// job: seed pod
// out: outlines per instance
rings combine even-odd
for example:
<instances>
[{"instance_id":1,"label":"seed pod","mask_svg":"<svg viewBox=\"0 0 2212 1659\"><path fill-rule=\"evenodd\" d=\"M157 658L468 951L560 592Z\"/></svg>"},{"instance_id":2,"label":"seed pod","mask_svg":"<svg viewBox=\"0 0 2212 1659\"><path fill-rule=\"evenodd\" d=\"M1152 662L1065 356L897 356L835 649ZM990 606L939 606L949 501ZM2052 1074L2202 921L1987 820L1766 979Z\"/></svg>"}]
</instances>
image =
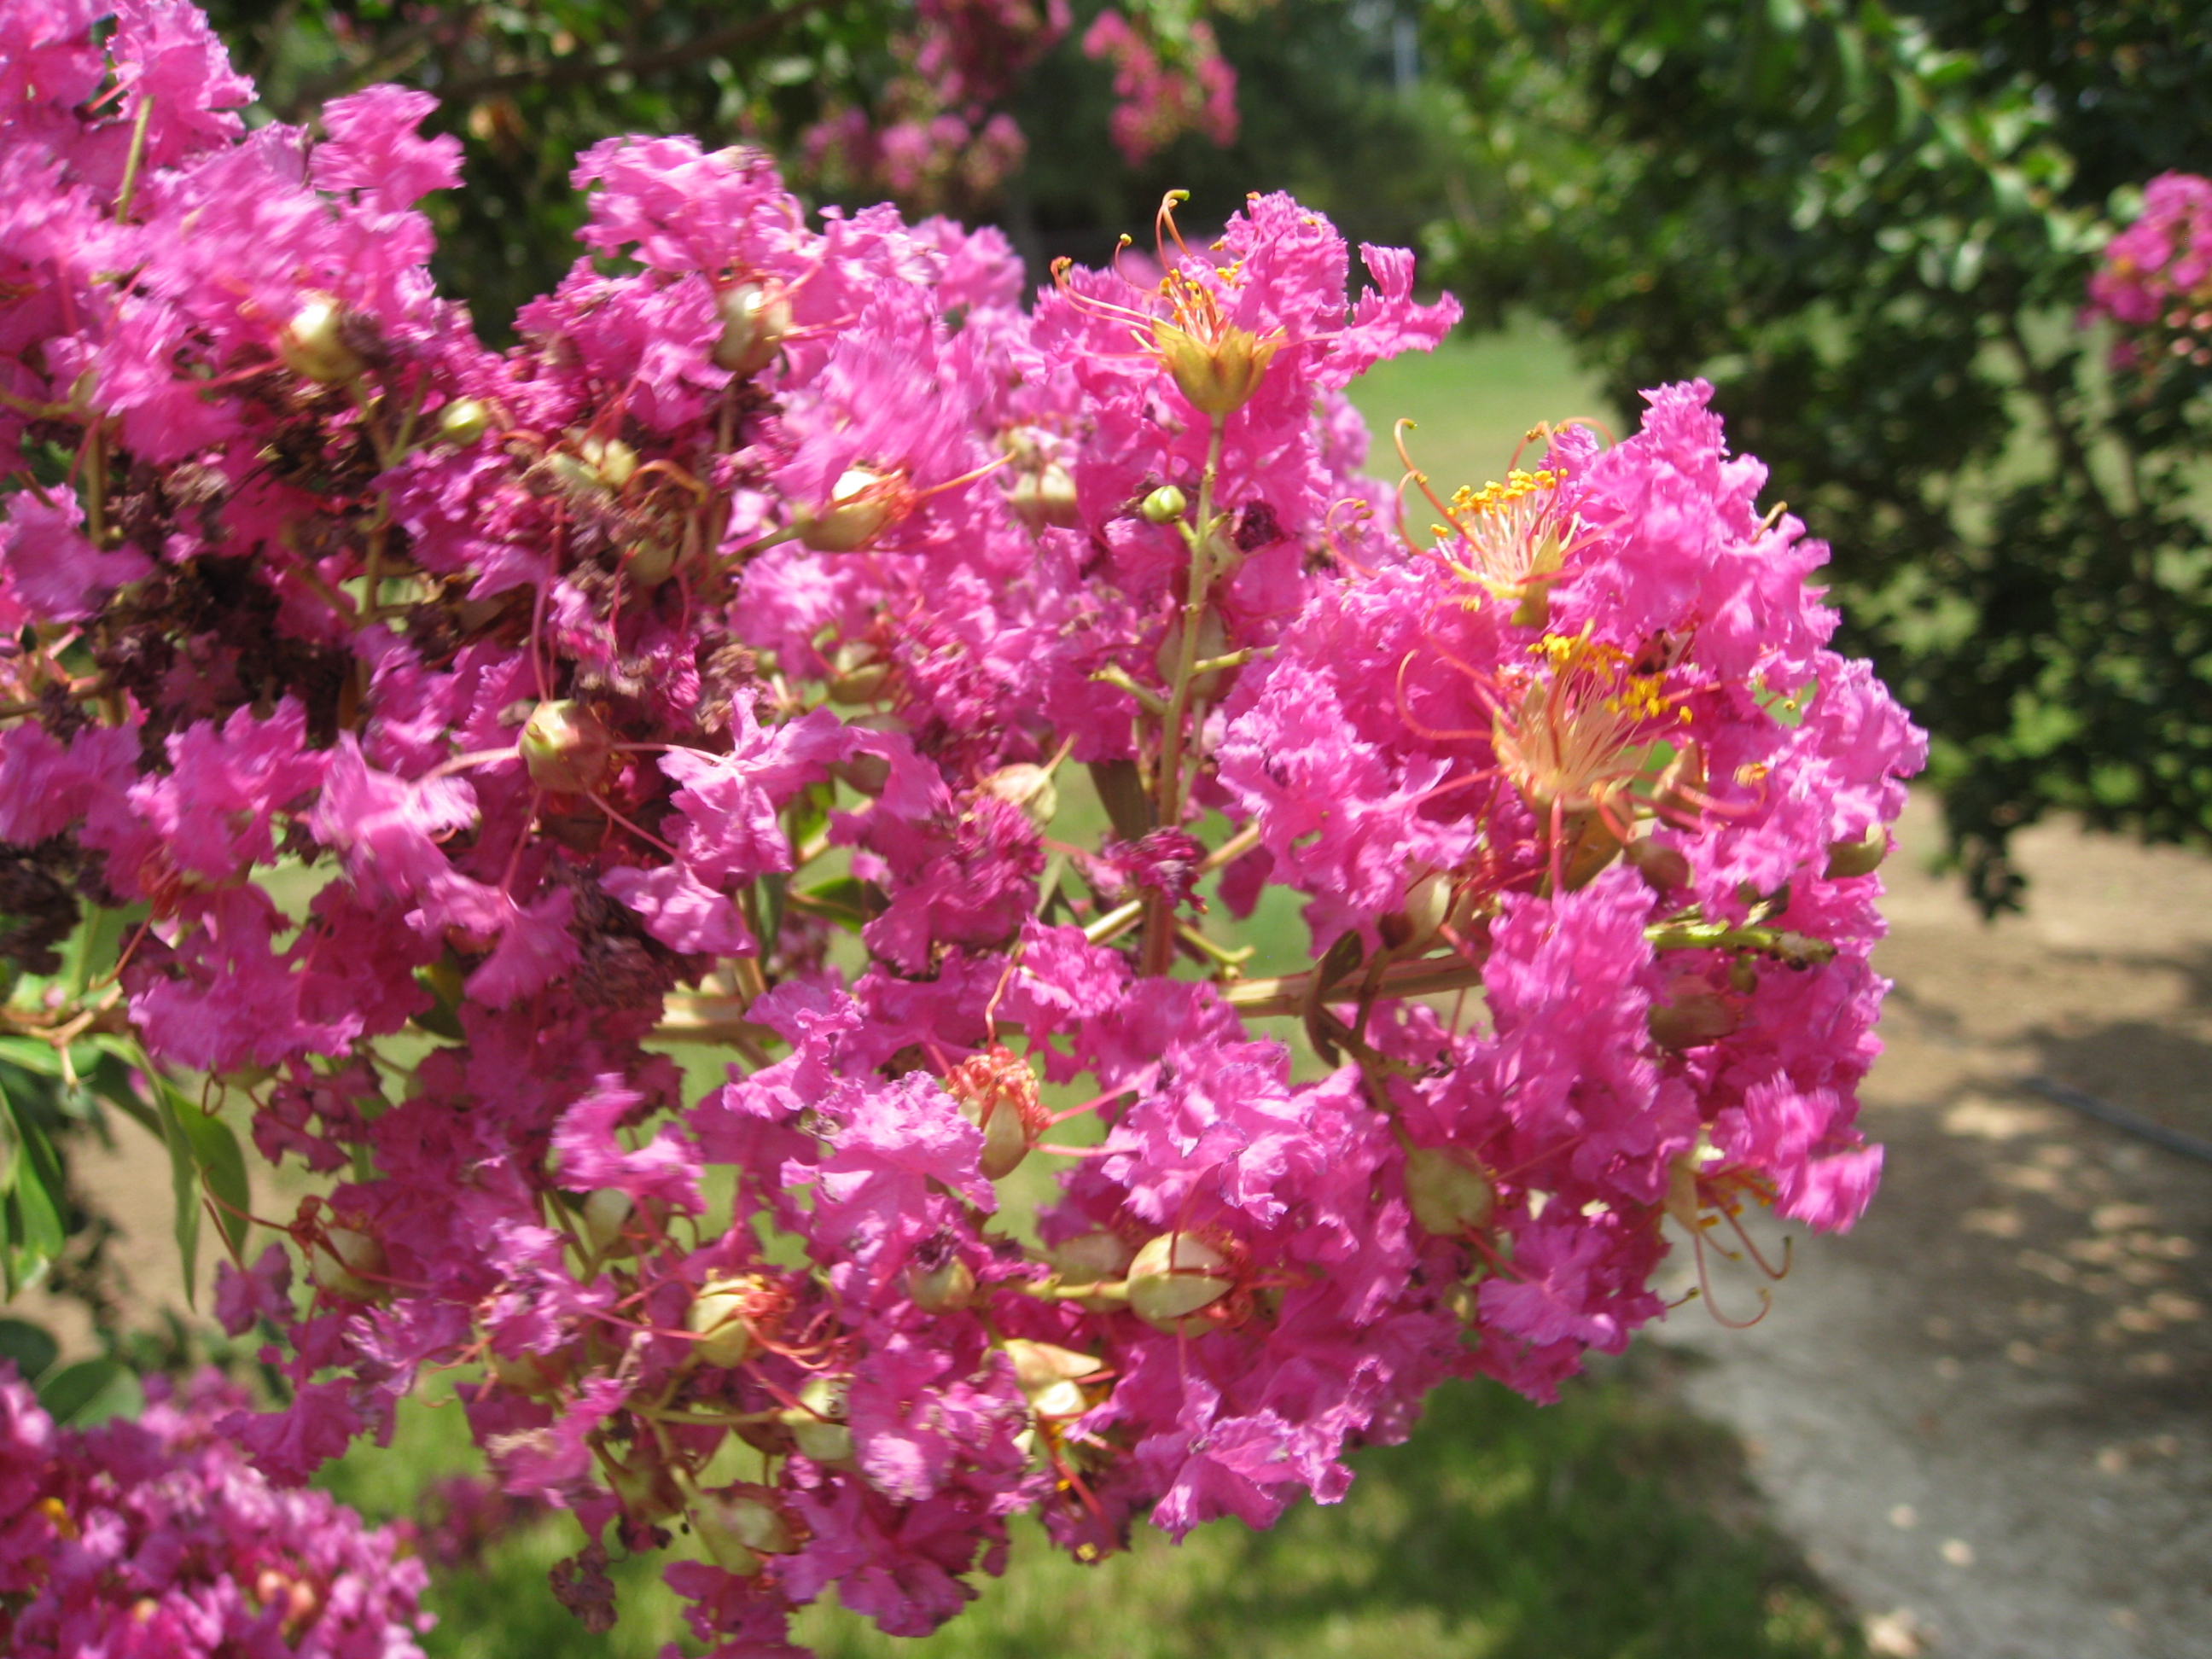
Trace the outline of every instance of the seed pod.
<instances>
[{"instance_id":1,"label":"seed pod","mask_svg":"<svg viewBox=\"0 0 2212 1659\"><path fill-rule=\"evenodd\" d=\"M612 739L603 722L588 707L573 700L564 699L538 703L526 725L517 745L534 784L555 793L578 794L594 791L608 776L612 757Z\"/></svg>"},{"instance_id":2,"label":"seed pod","mask_svg":"<svg viewBox=\"0 0 2212 1659\"><path fill-rule=\"evenodd\" d=\"M982 1129L985 1142L980 1160L981 1173L994 1181L1012 1173L1024 1161L1048 1118L1039 1099L1036 1079L1027 1062L1000 1046L970 1056L945 1076L945 1087L960 1103L963 1115Z\"/></svg>"},{"instance_id":3,"label":"seed pod","mask_svg":"<svg viewBox=\"0 0 2212 1659\"><path fill-rule=\"evenodd\" d=\"M1171 484L1164 484L1154 489L1144 498L1139 510L1141 516L1152 524L1163 526L1182 519L1188 508L1188 500L1183 491Z\"/></svg>"},{"instance_id":4,"label":"seed pod","mask_svg":"<svg viewBox=\"0 0 2212 1659\"><path fill-rule=\"evenodd\" d=\"M745 1361L757 1346L748 1316L761 1299L763 1286L757 1275L709 1278L693 1299L686 1316L686 1328L702 1339L691 1346L696 1363L721 1368L733 1367Z\"/></svg>"},{"instance_id":5,"label":"seed pod","mask_svg":"<svg viewBox=\"0 0 2212 1659\"><path fill-rule=\"evenodd\" d=\"M1486 1171L1472 1155L1452 1146L1415 1148L1407 1153L1405 1172L1406 1193L1416 1224L1427 1232L1442 1237L1459 1237L1486 1226L1495 1208L1497 1191Z\"/></svg>"},{"instance_id":6,"label":"seed pod","mask_svg":"<svg viewBox=\"0 0 2212 1659\"><path fill-rule=\"evenodd\" d=\"M308 380L325 385L343 384L357 379L367 368L365 361L344 339L344 307L335 295L313 291L305 295L281 337L280 352L288 367Z\"/></svg>"},{"instance_id":7,"label":"seed pod","mask_svg":"<svg viewBox=\"0 0 2212 1659\"><path fill-rule=\"evenodd\" d=\"M1278 339L1263 340L1250 331L1236 326L1221 326L1211 339L1204 339L1164 319L1154 325L1155 351L1187 400L1200 411L1216 416L1226 416L1244 404L1256 391L1281 342Z\"/></svg>"},{"instance_id":8,"label":"seed pod","mask_svg":"<svg viewBox=\"0 0 2212 1659\"><path fill-rule=\"evenodd\" d=\"M1219 1300L1233 1287L1228 1259L1221 1251L1191 1233L1169 1233L1155 1237L1138 1250L1126 1276L1132 1310L1154 1327L1170 1333L1184 1328L1182 1320Z\"/></svg>"},{"instance_id":9,"label":"seed pod","mask_svg":"<svg viewBox=\"0 0 2212 1659\"><path fill-rule=\"evenodd\" d=\"M711 355L715 365L740 378L750 378L773 362L793 325L793 312L787 297L779 287L743 282L721 291L715 302L720 331Z\"/></svg>"}]
</instances>

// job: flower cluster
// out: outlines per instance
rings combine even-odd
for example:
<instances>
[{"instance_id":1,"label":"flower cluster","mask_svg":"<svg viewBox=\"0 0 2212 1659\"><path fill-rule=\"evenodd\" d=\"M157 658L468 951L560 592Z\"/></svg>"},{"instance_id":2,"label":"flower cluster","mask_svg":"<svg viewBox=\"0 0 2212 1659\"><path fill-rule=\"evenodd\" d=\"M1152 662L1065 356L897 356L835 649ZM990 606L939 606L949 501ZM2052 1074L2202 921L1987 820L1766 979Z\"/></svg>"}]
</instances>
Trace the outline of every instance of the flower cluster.
<instances>
[{"instance_id":1,"label":"flower cluster","mask_svg":"<svg viewBox=\"0 0 2212 1659\"><path fill-rule=\"evenodd\" d=\"M372 1529L324 1492L274 1489L213 1425L246 1399L211 1371L174 1392L164 1378L151 1378L143 1417L86 1430L58 1429L9 1365L0 1368L0 1639L10 1653L127 1656L295 1655L319 1659L421 1659L414 1636L433 1622L416 1607L428 1574L392 1528Z\"/></svg>"},{"instance_id":2,"label":"flower cluster","mask_svg":"<svg viewBox=\"0 0 2212 1659\"><path fill-rule=\"evenodd\" d=\"M26 1030L129 1029L149 1071L200 1073L267 1155L324 1177L257 1257L220 1270L225 1323L281 1328L290 1403L225 1425L270 1477L293 1483L390 1417L427 1368L465 1367L468 1419L506 1492L573 1510L589 1539L556 1589L591 1624L611 1618L609 1552L663 1549L701 1637L729 1655L786 1653L788 1611L829 1589L893 1633L924 1633L958 1610L1025 1509L1081 1559L1114 1551L1141 1516L1171 1530L1345 1491L1346 1447L1402 1436L1438 1379L1484 1371L1536 1395L1662 1311L1650 1285L1670 1217L1699 1255L1760 1204L1820 1228L1850 1224L1879 1170L1852 1125L1879 999L1875 868L1923 745L1806 584L1826 550L1758 500L1762 469L1729 453L1701 384L1655 392L1639 433L1608 448L1578 427L1546 434L1535 469L1445 501L1425 536L1362 473L1367 439L1344 389L1376 361L1438 341L1457 307L1415 299L1410 255L1368 246L1361 292L1334 228L1284 197L1255 197L1203 252L1176 237L1170 203L1144 277L1063 268L1030 310L1000 237L877 209L811 223L762 156L661 138L605 143L579 159L585 256L495 353L428 283L422 194L455 183L453 146L415 135L428 100L380 88L331 104L322 137L234 119L246 90L179 0L131 0L95 34L93 4L0 4L0 452L13 471L0 550L0 843L64 901L124 915L112 982L10 1014ZM1252 977L1218 930L1275 885L1305 905L1293 972ZM676 1045L712 1042L732 1059L702 1080Z\"/></svg>"},{"instance_id":3,"label":"flower cluster","mask_svg":"<svg viewBox=\"0 0 2212 1659\"><path fill-rule=\"evenodd\" d=\"M2165 360L2180 360L2199 368L2212 364L2212 180L2186 173L2167 173L2152 179L2145 188L2142 214L2106 245L2100 267L2089 282L2090 313L2110 316L2125 333L2115 354L2121 365L2155 368Z\"/></svg>"},{"instance_id":4,"label":"flower cluster","mask_svg":"<svg viewBox=\"0 0 2212 1659\"><path fill-rule=\"evenodd\" d=\"M1233 143L1239 127L1235 70L1221 54L1211 24L1194 18L1176 35L1163 40L1158 28L1144 28L1110 6L1098 14L1082 39L1085 55L1111 64L1116 103L1109 122L1114 143L1132 166L1139 165L1184 132L1196 132L1219 147Z\"/></svg>"}]
</instances>

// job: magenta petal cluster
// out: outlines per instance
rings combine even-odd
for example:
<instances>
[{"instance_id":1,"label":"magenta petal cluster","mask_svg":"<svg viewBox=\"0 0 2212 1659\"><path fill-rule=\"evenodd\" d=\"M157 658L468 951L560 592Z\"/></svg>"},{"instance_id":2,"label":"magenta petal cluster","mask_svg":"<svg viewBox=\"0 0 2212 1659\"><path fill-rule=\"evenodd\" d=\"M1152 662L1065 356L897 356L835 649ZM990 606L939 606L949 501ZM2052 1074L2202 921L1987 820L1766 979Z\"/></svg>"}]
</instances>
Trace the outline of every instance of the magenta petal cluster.
<instances>
[{"instance_id":1,"label":"magenta petal cluster","mask_svg":"<svg viewBox=\"0 0 2212 1659\"><path fill-rule=\"evenodd\" d=\"M2113 351L2118 367L2154 371L2176 360L2201 369L2212 362L2212 179L2172 171L2153 179L2144 187L2141 215L2106 244L2100 266L2089 282L2087 314L2110 318L2120 333Z\"/></svg>"},{"instance_id":2,"label":"magenta petal cluster","mask_svg":"<svg viewBox=\"0 0 2212 1659\"><path fill-rule=\"evenodd\" d=\"M415 1637L434 1622L416 1607L428 1575L398 1528L372 1528L325 1492L274 1488L215 1426L217 1418L245 1403L243 1395L211 1371L180 1386L154 1377L142 1418L83 1430L57 1427L9 1364L0 1370L0 1640L10 1653L135 1656L315 1655L324 1659L421 1659Z\"/></svg>"},{"instance_id":3,"label":"magenta petal cluster","mask_svg":"<svg viewBox=\"0 0 2212 1659\"><path fill-rule=\"evenodd\" d=\"M239 123L247 91L185 7L0 4L1 854L66 930L86 908L122 915L103 1012L315 1191L217 1282L225 1326L282 1329L289 1404L230 1412L216 1442L159 1418L85 1447L217 1461L235 1443L270 1480L296 1483L392 1414L426 1375L459 1368L469 1426L507 1495L571 1510L584 1535L555 1588L589 1625L607 1617L606 1552L666 1550L701 1639L728 1655L787 1652L787 1614L827 1591L896 1634L923 1634L960 1609L1025 1510L1081 1559L1226 1514L1266 1526L1297 1496L1340 1497L1351 1446L1402 1437L1438 1381L1484 1373L1539 1397L1662 1312L1652 1276L1673 1247L1739 1261L1715 1302L1754 1310L1744 1217L1848 1227L1880 1170L1853 1121L1880 1000L1876 871L1924 741L1864 665L1833 653L1814 542L1727 441L1704 384L1661 387L1623 441L1563 426L1504 479L1432 499L1428 535L1371 478L1346 386L1377 361L1437 343L1458 307L1417 296L1410 254L1360 248L1287 197L1255 196L1199 252L1163 206L1155 259L1060 273L1031 305L1006 240L882 208L810 218L762 155L670 138L613 140L578 160L586 255L495 352L431 283L423 196L456 183L421 95L375 88L331 106L319 132ZM252 1590L240 1618L335 1617L340 1580L307 1563L307 1603ZM1279 890L1275 930L1240 952L1230 925ZM36 1547L89 1522L73 1487ZM412 1581L362 1567L396 1618Z\"/></svg>"}]
</instances>

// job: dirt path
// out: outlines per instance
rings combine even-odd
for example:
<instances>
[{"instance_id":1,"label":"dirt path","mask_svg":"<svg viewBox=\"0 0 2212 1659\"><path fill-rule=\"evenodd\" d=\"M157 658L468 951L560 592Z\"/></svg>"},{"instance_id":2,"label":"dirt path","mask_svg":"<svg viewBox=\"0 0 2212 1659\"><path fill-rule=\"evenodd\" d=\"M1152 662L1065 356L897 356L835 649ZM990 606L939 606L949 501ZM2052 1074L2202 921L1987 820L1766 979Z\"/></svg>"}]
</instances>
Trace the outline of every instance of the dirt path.
<instances>
[{"instance_id":1,"label":"dirt path","mask_svg":"<svg viewBox=\"0 0 2212 1659\"><path fill-rule=\"evenodd\" d=\"M1747 1333L1718 1330L1692 1305L1670 1320L1663 1337L1706 1360L1686 1389L1690 1404L1740 1431L1780 1523L1869 1617L1875 1652L1978 1659L2209 1659L2212 1641L2212 1164L2187 1160L2040 1099L2021 1083L2039 1073L2212 1139L2212 860L2045 826L2021 839L2034 884L2029 915L1985 927L1951 884L1925 873L1938 834L1932 802L1915 805L1891 869L1890 937L1877 960L1897 983L1882 1029L1888 1048L1867 1090L1869 1132L1888 1145L1886 1179L1870 1216L1852 1236L1803 1247L1769 1317Z\"/></svg>"}]
</instances>

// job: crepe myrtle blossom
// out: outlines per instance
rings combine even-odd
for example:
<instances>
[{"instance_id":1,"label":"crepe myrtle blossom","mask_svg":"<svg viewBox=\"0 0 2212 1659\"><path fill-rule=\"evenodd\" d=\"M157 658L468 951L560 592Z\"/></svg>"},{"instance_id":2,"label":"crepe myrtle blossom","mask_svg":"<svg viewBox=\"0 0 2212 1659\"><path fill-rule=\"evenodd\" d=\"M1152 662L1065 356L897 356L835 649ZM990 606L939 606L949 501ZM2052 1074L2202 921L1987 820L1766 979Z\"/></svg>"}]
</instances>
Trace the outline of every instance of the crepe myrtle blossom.
<instances>
[{"instance_id":1,"label":"crepe myrtle blossom","mask_svg":"<svg viewBox=\"0 0 2212 1659\"><path fill-rule=\"evenodd\" d=\"M1865 665L1833 653L1814 542L1733 452L1702 382L1657 388L1630 436L1546 427L1487 483L1376 485L1345 387L1374 362L1440 339L1457 307L1416 297L1410 255L1360 249L1285 196L1253 197L1201 252L1162 207L1153 262L1060 271L1029 310L1005 239L878 208L810 220L762 155L670 138L611 140L578 161L588 254L494 352L432 284L421 197L456 177L422 95L375 88L331 106L316 135L235 118L250 94L186 6L0 3L0 895L15 1030L122 1044L139 1076L192 1073L208 1128L299 1166L312 1190L289 1214L255 1209L214 1304L232 1331L262 1330L289 1391L270 1409L210 1393L80 1438L45 1425L12 1384L15 1632L106 1632L148 1604L196 1641L345 1642L407 1625L417 1579L331 1509L286 1492L447 1372L503 1502L567 1509L581 1534L554 1591L593 1629L613 1618L611 1552L663 1552L699 1638L725 1654L788 1652L787 1614L828 1590L891 1632L921 1634L958 1611L1025 1510L1082 1560L1230 1513L1266 1526L1299 1493L1340 1498L1352 1445L1402 1437L1437 1382L1481 1372L1540 1398L1662 1311L1651 1276L1672 1248L1694 1251L1715 1312L1741 1323L1785 1266L1751 1218L1848 1227L1879 1175L1854 1120L1881 998L1877 869L1924 742ZM1273 888L1304 908L1297 971L1254 978L1234 927ZM1313 1064L1248 1022L1289 1015ZM189 1524L214 1553L138 1549ZM672 1044L720 1050L703 1085Z\"/></svg>"},{"instance_id":2,"label":"crepe myrtle blossom","mask_svg":"<svg viewBox=\"0 0 2212 1659\"><path fill-rule=\"evenodd\" d=\"M400 1528L372 1528L324 1492L274 1487L214 1425L218 1416L246 1404L244 1394L210 1371L179 1386L160 1376L147 1380L148 1407L139 1419L80 1430L56 1425L8 1362L0 1365L0 1634L11 1653L204 1655L293 1653L339 1659L420 1659L416 1637L434 1621L417 1607L428 1575Z\"/></svg>"},{"instance_id":3,"label":"crepe myrtle blossom","mask_svg":"<svg viewBox=\"0 0 2212 1659\"><path fill-rule=\"evenodd\" d=\"M2172 363L2201 368L2212 364L2212 179L2174 171L2160 175L2143 186L2141 215L2106 245L2099 269L2090 278L2085 318L2100 315L2111 319L2120 333L2112 350L2115 367L2154 374Z\"/></svg>"}]
</instances>

